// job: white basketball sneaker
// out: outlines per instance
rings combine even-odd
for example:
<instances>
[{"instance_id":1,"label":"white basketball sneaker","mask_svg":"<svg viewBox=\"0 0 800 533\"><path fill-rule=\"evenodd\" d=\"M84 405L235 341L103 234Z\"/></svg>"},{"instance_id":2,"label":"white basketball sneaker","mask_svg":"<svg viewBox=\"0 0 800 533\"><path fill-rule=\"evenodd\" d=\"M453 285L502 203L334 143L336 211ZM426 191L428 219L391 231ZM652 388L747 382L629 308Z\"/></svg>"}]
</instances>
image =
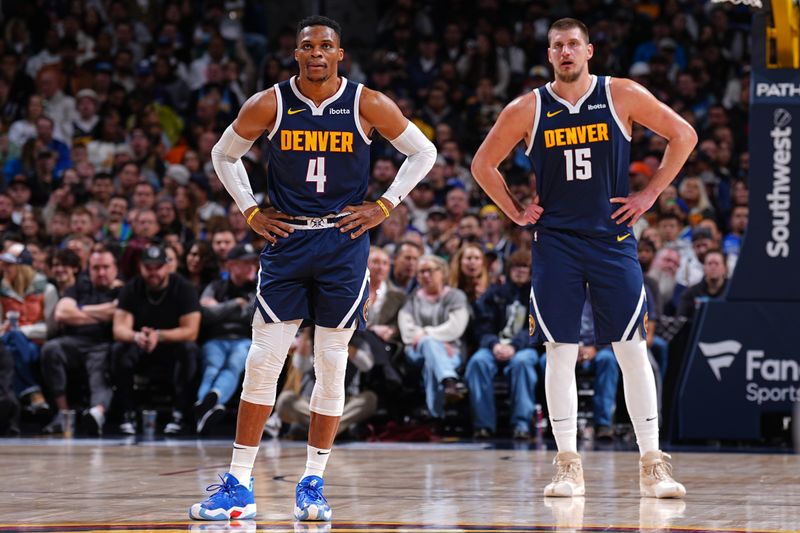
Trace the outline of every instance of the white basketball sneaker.
<instances>
[{"instance_id":1,"label":"white basketball sneaker","mask_svg":"<svg viewBox=\"0 0 800 533\"><path fill-rule=\"evenodd\" d=\"M553 463L557 468L556 475L552 478L552 482L545 487L544 492L544 497L566 497L581 496L585 495L585 490L582 466L580 455L574 452L559 452L555 457Z\"/></svg>"},{"instance_id":2,"label":"white basketball sneaker","mask_svg":"<svg viewBox=\"0 0 800 533\"><path fill-rule=\"evenodd\" d=\"M647 497L664 498L681 498L685 496L686 490L682 484L674 480L672 476L672 467L665 459L671 459L671 456L659 450L646 453L640 460L640 490L641 496Z\"/></svg>"}]
</instances>

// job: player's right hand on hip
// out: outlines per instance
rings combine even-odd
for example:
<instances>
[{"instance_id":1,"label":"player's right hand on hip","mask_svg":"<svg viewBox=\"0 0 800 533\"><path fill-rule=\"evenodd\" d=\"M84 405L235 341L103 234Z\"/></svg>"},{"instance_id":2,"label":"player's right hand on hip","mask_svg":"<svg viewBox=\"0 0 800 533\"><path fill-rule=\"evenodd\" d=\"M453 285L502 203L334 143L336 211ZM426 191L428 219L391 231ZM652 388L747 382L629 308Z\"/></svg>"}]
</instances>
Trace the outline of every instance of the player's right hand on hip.
<instances>
[{"instance_id":1,"label":"player's right hand on hip","mask_svg":"<svg viewBox=\"0 0 800 533\"><path fill-rule=\"evenodd\" d=\"M522 211L517 213L512 219L515 223L521 226L525 226L531 224L535 224L543 213L543 208L537 204L531 203L526 206Z\"/></svg>"},{"instance_id":2,"label":"player's right hand on hip","mask_svg":"<svg viewBox=\"0 0 800 533\"><path fill-rule=\"evenodd\" d=\"M259 211L253 218L250 223L250 227L257 233L265 238L269 243L273 244L277 243L277 237L286 237L295 230L287 224L284 220L293 220L294 217L278 211L273 207L268 207Z\"/></svg>"}]
</instances>

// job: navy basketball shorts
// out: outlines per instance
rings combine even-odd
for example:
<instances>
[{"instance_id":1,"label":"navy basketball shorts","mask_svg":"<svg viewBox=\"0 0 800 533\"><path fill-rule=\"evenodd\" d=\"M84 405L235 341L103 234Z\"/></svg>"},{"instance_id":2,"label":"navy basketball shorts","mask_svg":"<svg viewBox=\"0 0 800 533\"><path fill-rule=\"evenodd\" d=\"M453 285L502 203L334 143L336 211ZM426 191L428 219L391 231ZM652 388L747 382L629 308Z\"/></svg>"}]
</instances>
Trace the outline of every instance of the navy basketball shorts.
<instances>
[{"instance_id":1,"label":"navy basketball shorts","mask_svg":"<svg viewBox=\"0 0 800 533\"><path fill-rule=\"evenodd\" d=\"M646 304L642 270L638 261L636 240L629 229L623 227L619 235L592 237L564 231L536 229L532 245L531 314L530 327L532 336L542 342L579 343L581 316L588 284L593 313L596 344L600 345L632 339L638 328L642 339L646 336Z\"/></svg>"},{"instance_id":2,"label":"navy basketball shorts","mask_svg":"<svg viewBox=\"0 0 800 533\"><path fill-rule=\"evenodd\" d=\"M369 273L367 266L370 242L366 233L354 240L350 238L350 233L341 233L339 228L329 227L320 229L297 229L286 238L279 237L275 245L269 245L261 252L256 306L267 324L300 319L313 321L316 325L332 328L351 328L355 323L357 329L365 328L369 291Z\"/></svg>"}]
</instances>

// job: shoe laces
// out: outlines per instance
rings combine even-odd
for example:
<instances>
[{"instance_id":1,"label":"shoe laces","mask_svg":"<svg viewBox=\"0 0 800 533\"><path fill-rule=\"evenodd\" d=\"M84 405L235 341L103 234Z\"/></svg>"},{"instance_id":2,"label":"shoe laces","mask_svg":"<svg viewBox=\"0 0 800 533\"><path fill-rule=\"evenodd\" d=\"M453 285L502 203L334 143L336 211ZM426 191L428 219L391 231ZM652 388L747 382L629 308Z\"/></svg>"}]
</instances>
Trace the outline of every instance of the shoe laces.
<instances>
[{"instance_id":1,"label":"shoe laces","mask_svg":"<svg viewBox=\"0 0 800 533\"><path fill-rule=\"evenodd\" d=\"M557 467L557 471L551 480L556 483L564 481L575 482L578 478L580 467L580 462L576 461L569 461L571 462L556 463Z\"/></svg>"},{"instance_id":2,"label":"shoe laces","mask_svg":"<svg viewBox=\"0 0 800 533\"><path fill-rule=\"evenodd\" d=\"M663 459L672 457L663 452L662 458L651 464L642 466L645 475L652 477L659 481L673 481L672 474L672 465Z\"/></svg>"},{"instance_id":3,"label":"shoe laces","mask_svg":"<svg viewBox=\"0 0 800 533\"><path fill-rule=\"evenodd\" d=\"M311 484L300 484L299 491L303 497L303 499L311 500L315 502L324 502L325 500L320 487L316 486L311 486Z\"/></svg>"},{"instance_id":4,"label":"shoe laces","mask_svg":"<svg viewBox=\"0 0 800 533\"><path fill-rule=\"evenodd\" d=\"M232 496L235 488L234 484L228 480L225 479L222 475L218 475L222 483L218 484L213 484L206 487L206 491L211 492L215 492L208 499L212 499L220 495Z\"/></svg>"}]
</instances>

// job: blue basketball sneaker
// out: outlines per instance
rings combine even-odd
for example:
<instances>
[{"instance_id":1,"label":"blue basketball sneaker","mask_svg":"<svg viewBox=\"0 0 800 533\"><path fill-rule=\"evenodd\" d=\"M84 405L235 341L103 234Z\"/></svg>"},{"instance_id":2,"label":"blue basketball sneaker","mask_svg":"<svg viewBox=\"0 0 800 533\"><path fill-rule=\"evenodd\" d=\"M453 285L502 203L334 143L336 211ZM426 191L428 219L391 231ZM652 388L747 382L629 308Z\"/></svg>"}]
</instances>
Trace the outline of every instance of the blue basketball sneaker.
<instances>
[{"instance_id":1,"label":"blue basketball sneaker","mask_svg":"<svg viewBox=\"0 0 800 533\"><path fill-rule=\"evenodd\" d=\"M296 488L296 503L294 511L294 515L297 520L304 521L330 521L332 516L332 512L328 503L322 492L324 485L324 480L317 476L307 476L300 481Z\"/></svg>"},{"instance_id":2,"label":"blue basketball sneaker","mask_svg":"<svg viewBox=\"0 0 800 533\"><path fill-rule=\"evenodd\" d=\"M254 518L256 514L256 506L253 494L253 478L251 477L249 487L242 485L231 473L227 473L220 477L222 484L213 484L206 488L207 491L216 491L203 502L192 505L189 511L190 518L198 520L222 520L237 519L241 520Z\"/></svg>"}]
</instances>

